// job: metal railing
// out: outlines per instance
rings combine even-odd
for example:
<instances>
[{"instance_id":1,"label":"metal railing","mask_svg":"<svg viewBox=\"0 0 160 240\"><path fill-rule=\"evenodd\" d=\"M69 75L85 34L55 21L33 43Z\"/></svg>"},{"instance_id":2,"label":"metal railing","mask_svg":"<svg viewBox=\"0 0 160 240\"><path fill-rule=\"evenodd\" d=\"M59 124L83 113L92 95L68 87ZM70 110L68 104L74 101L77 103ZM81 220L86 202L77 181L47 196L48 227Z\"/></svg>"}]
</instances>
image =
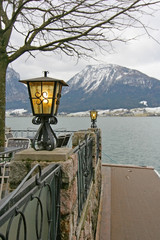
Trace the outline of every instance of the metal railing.
<instances>
[{"instance_id":1,"label":"metal railing","mask_svg":"<svg viewBox=\"0 0 160 240\"><path fill-rule=\"evenodd\" d=\"M11 137L18 138L29 138L32 142L32 140L35 136L37 131L37 129L29 129L31 128L24 130L12 130L6 131L6 142L8 138L13 138ZM70 131L63 129L58 129L53 132L55 132L57 137L66 136L70 135L69 141L68 141L66 146L69 147L71 147L72 143L72 136L75 131Z\"/></svg>"},{"instance_id":2,"label":"metal railing","mask_svg":"<svg viewBox=\"0 0 160 240\"><path fill-rule=\"evenodd\" d=\"M61 175L60 166L56 164L51 164L44 169L42 173L39 165L37 165L29 172L25 178L17 188L7 197L0 201L0 239L5 240L35 240L39 239L56 240L60 240L60 191ZM35 176L30 178L35 170L37 171L38 167L39 173ZM30 179L27 181L28 177Z\"/></svg>"},{"instance_id":3,"label":"metal railing","mask_svg":"<svg viewBox=\"0 0 160 240\"><path fill-rule=\"evenodd\" d=\"M78 157L78 176L77 174L78 182L78 218L80 218L83 207L85 202L87 198L88 192L93 177L93 173L92 154L92 148L93 142L92 138L87 138L86 136L85 141L84 141L77 146L74 151L76 153L77 151Z\"/></svg>"},{"instance_id":4,"label":"metal railing","mask_svg":"<svg viewBox=\"0 0 160 240\"><path fill-rule=\"evenodd\" d=\"M8 183L9 177L9 166L10 162L2 162L4 163L0 163L0 200L8 194L9 186L9 181Z\"/></svg>"}]
</instances>

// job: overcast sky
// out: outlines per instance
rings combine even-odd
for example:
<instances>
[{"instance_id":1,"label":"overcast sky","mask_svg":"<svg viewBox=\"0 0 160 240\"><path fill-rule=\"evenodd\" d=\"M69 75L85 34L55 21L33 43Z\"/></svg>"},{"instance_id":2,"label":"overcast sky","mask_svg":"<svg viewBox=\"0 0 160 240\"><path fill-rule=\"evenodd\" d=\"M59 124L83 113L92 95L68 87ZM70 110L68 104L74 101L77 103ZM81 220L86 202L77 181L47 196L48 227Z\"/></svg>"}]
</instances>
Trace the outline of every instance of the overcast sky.
<instances>
[{"instance_id":1,"label":"overcast sky","mask_svg":"<svg viewBox=\"0 0 160 240\"><path fill-rule=\"evenodd\" d=\"M97 61L91 59L86 61L82 59L77 62L77 60L66 56L60 56L49 53L42 54L38 54L35 58L31 57L27 60L27 55L22 56L10 65L14 70L20 74L21 79L32 78L42 76L44 70L50 71L49 77L53 77L67 81L77 73L81 71L86 65L91 64L100 64L98 63L109 64L109 63L116 64L138 70L150 76L150 77L154 77L160 80L160 46L157 42L145 35L137 39L127 43L114 43L114 51L110 54L106 53L101 55L97 52ZM160 20L160 11L158 15L146 20L148 21L155 30L151 32L153 37L160 41L160 28L159 24ZM131 34L131 29L129 29L124 34Z\"/></svg>"}]
</instances>

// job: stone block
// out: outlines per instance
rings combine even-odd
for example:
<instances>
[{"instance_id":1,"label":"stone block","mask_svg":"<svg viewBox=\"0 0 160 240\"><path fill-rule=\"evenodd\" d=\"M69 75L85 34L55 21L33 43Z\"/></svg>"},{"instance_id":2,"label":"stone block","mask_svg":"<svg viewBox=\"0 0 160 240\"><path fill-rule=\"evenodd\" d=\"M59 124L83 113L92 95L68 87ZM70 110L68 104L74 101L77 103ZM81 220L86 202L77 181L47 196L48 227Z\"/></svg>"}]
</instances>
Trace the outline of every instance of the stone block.
<instances>
[{"instance_id":1,"label":"stone block","mask_svg":"<svg viewBox=\"0 0 160 240\"><path fill-rule=\"evenodd\" d=\"M73 154L69 157L73 160L73 175L74 177L77 173L78 169L78 155L77 154Z\"/></svg>"},{"instance_id":2,"label":"stone block","mask_svg":"<svg viewBox=\"0 0 160 240\"><path fill-rule=\"evenodd\" d=\"M10 165L9 182L10 186L10 190L12 190L16 188L25 177L28 173L30 171L31 167L30 163L23 162L21 161L17 162L11 161Z\"/></svg>"},{"instance_id":3,"label":"stone block","mask_svg":"<svg viewBox=\"0 0 160 240\"><path fill-rule=\"evenodd\" d=\"M71 228L72 230L72 222L71 215L65 215L67 216L62 216L61 219L60 223L61 235L61 239L66 240L71 240L72 233Z\"/></svg>"},{"instance_id":4,"label":"stone block","mask_svg":"<svg viewBox=\"0 0 160 240\"><path fill-rule=\"evenodd\" d=\"M75 133L74 134L72 138L72 144L74 148L76 146L79 145L79 143L85 139L85 135L87 134L88 136L89 132L87 131L79 131Z\"/></svg>"},{"instance_id":5,"label":"stone block","mask_svg":"<svg viewBox=\"0 0 160 240\"><path fill-rule=\"evenodd\" d=\"M73 161L72 159L68 159L68 160L64 162L60 162L62 173L62 183L64 183L70 185L71 181L72 183L73 177Z\"/></svg>"},{"instance_id":6,"label":"stone block","mask_svg":"<svg viewBox=\"0 0 160 240\"><path fill-rule=\"evenodd\" d=\"M30 148L25 150L24 150L15 154L14 162L15 161L20 161L25 160L29 161L50 162L55 162L64 161L68 160L69 156L73 153L73 149L69 148L55 148L54 150L50 151L35 151L34 149Z\"/></svg>"},{"instance_id":7,"label":"stone block","mask_svg":"<svg viewBox=\"0 0 160 240\"><path fill-rule=\"evenodd\" d=\"M38 163L40 162L36 161L29 161L25 160L27 161L11 161L10 165L9 182L10 187L9 185L11 191L15 189L21 182L26 176L35 165L40 164L41 168L42 169L48 166L51 163L45 162ZM31 177L37 174L38 170L38 168L32 173Z\"/></svg>"},{"instance_id":8,"label":"stone block","mask_svg":"<svg viewBox=\"0 0 160 240\"><path fill-rule=\"evenodd\" d=\"M77 203L73 206L72 213L72 227L73 231L72 229L73 235L72 237L74 238L75 235L76 237L76 233L78 218L78 201L75 202Z\"/></svg>"},{"instance_id":9,"label":"stone block","mask_svg":"<svg viewBox=\"0 0 160 240\"><path fill-rule=\"evenodd\" d=\"M84 240L85 238L84 239L85 234L84 236L84 230L82 230L81 233L79 240Z\"/></svg>"},{"instance_id":10,"label":"stone block","mask_svg":"<svg viewBox=\"0 0 160 240\"><path fill-rule=\"evenodd\" d=\"M78 158L77 154L72 154L67 161L61 162L58 163L61 165L62 173L62 183L67 184L69 185L67 186L69 186L73 179L76 175L78 170Z\"/></svg>"},{"instance_id":11,"label":"stone block","mask_svg":"<svg viewBox=\"0 0 160 240\"><path fill-rule=\"evenodd\" d=\"M92 227L90 221L90 220L88 217L85 222L84 229L84 239L91 239L89 240L94 239L92 237L92 233L91 229Z\"/></svg>"},{"instance_id":12,"label":"stone block","mask_svg":"<svg viewBox=\"0 0 160 240\"><path fill-rule=\"evenodd\" d=\"M71 214L78 198L77 183L77 179L75 178L72 183L68 189L61 189L61 214L64 215Z\"/></svg>"}]
</instances>

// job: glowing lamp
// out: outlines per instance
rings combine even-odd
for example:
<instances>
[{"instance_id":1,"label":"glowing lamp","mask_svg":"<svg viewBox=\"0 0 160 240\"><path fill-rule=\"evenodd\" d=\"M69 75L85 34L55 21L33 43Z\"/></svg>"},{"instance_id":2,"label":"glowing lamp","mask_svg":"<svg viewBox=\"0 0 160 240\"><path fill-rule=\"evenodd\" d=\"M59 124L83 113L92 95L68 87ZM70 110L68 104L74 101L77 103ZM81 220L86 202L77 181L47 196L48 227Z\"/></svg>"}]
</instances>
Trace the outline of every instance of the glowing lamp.
<instances>
[{"instance_id":1,"label":"glowing lamp","mask_svg":"<svg viewBox=\"0 0 160 240\"><path fill-rule=\"evenodd\" d=\"M34 139L33 138L32 147L36 150L51 150L57 147L54 140L58 141L55 134L50 126L50 124L56 124L57 122L57 118L55 117L57 114L60 100L61 96L62 87L64 86L68 86L69 85L62 80L47 77L47 71L44 72L44 77L35 78L26 80L20 80L20 82L26 84L28 87L29 96L33 114L35 116L32 120L33 124L41 124L41 125Z\"/></svg>"},{"instance_id":2,"label":"glowing lamp","mask_svg":"<svg viewBox=\"0 0 160 240\"><path fill-rule=\"evenodd\" d=\"M27 84L28 88L29 96L33 113L34 116L55 116L57 115L59 103L60 101L62 86L67 86L69 85L62 80L60 80L56 79L47 77L47 73L46 70L44 73L44 77L37 78L26 80L21 80L22 83Z\"/></svg>"},{"instance_id":3,"label":"glowing lamp","mask_svg":"<svg viewBox=\"0 0 160 240\"><path fill-rule=\"evenodd\" d=\"M95 110L91 110L90 113L91 120L92 124L91 123L91 128L96 128L97 127L95 122L96 122L98 114L99 113Z\"/></svg>"}]
</instances>

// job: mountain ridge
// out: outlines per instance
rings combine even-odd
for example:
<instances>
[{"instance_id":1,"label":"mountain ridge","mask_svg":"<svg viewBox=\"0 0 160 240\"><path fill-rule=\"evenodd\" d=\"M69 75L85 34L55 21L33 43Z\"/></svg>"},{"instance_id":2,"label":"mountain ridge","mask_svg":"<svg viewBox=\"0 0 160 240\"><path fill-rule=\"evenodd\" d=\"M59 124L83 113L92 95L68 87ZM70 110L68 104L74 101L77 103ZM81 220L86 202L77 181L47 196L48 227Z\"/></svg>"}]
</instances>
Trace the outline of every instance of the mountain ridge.
<instances>
[{"instance_id":1,"label":"mountain ridge","mask_svg":"<svg viewBox=\"0 0 160 240\"><path fill-rule=\"evenodd\" d=\"M63 107L64 103L66 108L66 112L70 112L70 102L71 104L71 111L76 113L77 109L80 111L85 111L92 108L101 109L130 108L128 109L140 107L140 101L147 101L150 107L156 107L160 105L160 81L154 78L150 77L139 71L132 69L113 64L108 64L104 65L89 65L85 67L82 71L71 78L68 82L69 86L68 90L63 90L63 97L61 101ZM65 109L60 107L63 112Z\"/></svg>"},{"instance_id":2,"label":"mountain ridge","mask_svg":"<svg viewBox=\"0 0 160 240\"><path fill-rule=\"evenodd\" d=\"M88 65L81 71L75 75L68 81L69 87L63 89L62 93L62 97L60 100L59 113L64 112L68 113L86 111L92 109L117 109L122 108L129 109L138 108L142 106L142 102L146 102L148 107L156 107L160 106L160 82L157 78L150 77L143 73L139 71L114 64L101 64L99 65ZM19 83L20 76L12 68L8 68L7 72L6 91L6 109L25 109L31 112L30 104L29 99L27 88L23 84Z\"/></svg>"}]
</instances>

